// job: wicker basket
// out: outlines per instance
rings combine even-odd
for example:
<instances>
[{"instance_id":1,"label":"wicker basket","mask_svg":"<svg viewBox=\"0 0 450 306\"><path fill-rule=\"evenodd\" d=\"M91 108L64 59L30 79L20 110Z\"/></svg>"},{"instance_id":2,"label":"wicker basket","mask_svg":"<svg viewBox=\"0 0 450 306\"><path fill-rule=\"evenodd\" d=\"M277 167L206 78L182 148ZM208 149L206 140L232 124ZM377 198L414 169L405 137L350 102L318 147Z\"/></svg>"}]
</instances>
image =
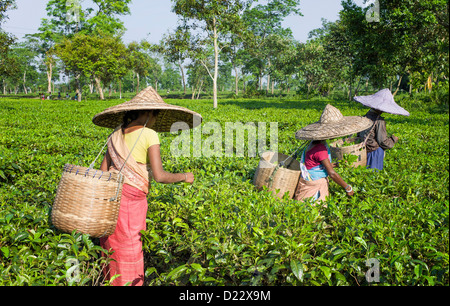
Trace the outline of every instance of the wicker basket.
<instances>
[{"instance_id":1,"label":"wicker basket","mask_svg":"<svg viewBox=\"0 0 450 306\"><path fill-rule=\"evenodd\" d=\"M300 163L291 157L280 153L277 154L273 152L265 152L262 156L254 177L253 183L258 190L262 190L265 185L273 195L281 199L286 194L284 193L289 192L289 197L292 198L297 187L300 176ZM278 168L278 164L283 161L285 161L286 168Z\"/></svg>"},{"instance_id":2,"label":"wicker basket","mask_svg":"<svg viewBox=\"0 0 450 306\"><path fill-rule=\"evenodd\" d=\"M61 180L59 184L53 206L51 220L54 226L63 232L70 233L75 230L84 234L88 234L92 237L97 238L112 235L115 230L119 211L123 182L123 175L118 173L103 172L99 170L91 169L67 164L64 168Z\"/></svg>"},{"instance_id":3,"label":"wicker basket","mask_svg":"<svg viewBox=\"0 0 450 306\"><path fill-rule=\"evenodd\" d=\"M350 154L355 155L358 157L357 161L352 164L353 167L363 166L365 167L367 163L367 153L363 138L357 137L341 139L330 144L330 149L333 160L338 161L343 159L344 154ZM343 142L350 143L354 142L357 144L349 146L340 147L345 143Z\"/></svg>"}]
</instances>

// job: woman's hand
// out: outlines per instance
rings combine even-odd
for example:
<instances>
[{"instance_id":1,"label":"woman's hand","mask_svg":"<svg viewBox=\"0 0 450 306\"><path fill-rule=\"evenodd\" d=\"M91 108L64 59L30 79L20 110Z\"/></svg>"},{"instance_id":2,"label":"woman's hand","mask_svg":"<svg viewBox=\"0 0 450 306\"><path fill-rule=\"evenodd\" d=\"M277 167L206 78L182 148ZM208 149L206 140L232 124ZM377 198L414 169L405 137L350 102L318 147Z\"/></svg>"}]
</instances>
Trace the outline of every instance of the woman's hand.
<instances>
[{"instance_id":1,"label":"woman's hand","mask_svg":"<svg viewBox=\"0 0 450 306\"><path fill-rule=\"evenodd\" d=\"M331 162L327 159L326 159L321 162L327 171L327 172L331 179L343 188L344 188L348 196L353 196L354 192L351 186L346 183L340 176L340 175L336 173Z\"/></svg>"},{"instance_id":2,"label":"woman's hand","mask_svg":"<svg viewBox=\"0 0 450 306\"><path fill-rule=\"evenodd\" d=\"M154 145L149 148L148 153L150 163L154 180L159 183L166 184L185 182L192 184L194 181L194 175L191 173L171 173L167 172L163 169L162 164L160 152L160 145Z\"/></svg>"},{"instance_id":3,"label":"woman's hand","mask_svg":"<svg viewBox=\"0 0 450 306\"><path fill-rule=\"evenodd\" d=\"M186 183L193 184L193 183L195 179L193 173L185 173L185 178L186 176L185 181Z\"/></svg>"},{"instance_id":4,"label":"woman's hand","mask_svg":"<svg viewBox=\"0 0 450 306\"><path fill-rule=\"evenodd\" d=\"M393 135L392 134L392 138L396 144L397 142L398 144L399 138L397 136Z\"/></svg>"},{"instance_id":5,"label":"woman's hand","mask_svg":"<svg viewBox=\"0 0 450 306\"><path fill-rule=\"evenodd\" d=\"M345 190L348 196L351 197L355 194L354 193L352 186L348 185L346 189Z\"/></svg>"}]
</instances>

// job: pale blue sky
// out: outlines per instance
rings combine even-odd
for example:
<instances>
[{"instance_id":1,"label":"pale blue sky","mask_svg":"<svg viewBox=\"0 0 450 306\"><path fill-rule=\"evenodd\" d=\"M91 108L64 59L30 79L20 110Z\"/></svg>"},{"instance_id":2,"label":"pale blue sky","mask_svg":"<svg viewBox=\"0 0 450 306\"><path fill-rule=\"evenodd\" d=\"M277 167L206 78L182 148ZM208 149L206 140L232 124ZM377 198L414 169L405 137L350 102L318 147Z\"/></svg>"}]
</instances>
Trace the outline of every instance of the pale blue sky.
<instances>
[{"instance_id":1,"label":"pale blue sky","mask_svg":"<svg viewBox=\"0 0 450 306\"><path fill-rule=\"evenodd\" d=\"M163 35L176 26L177 18L175 14L171 12L172 1L168 0L134 0L130 6L131 14L120 18L124 21L127 31L124 36L124 42L139 41L146 38L153 43L157 43ZM306 42L309 31L321 27L321 19L324 18L330 21L335 21L338 17L338 13L341 9L341 0L300 0L300 9L304 16L290 16L284 21L284 26L292 29L295 39L302 42ZM8 11L9 19L3 25L4 30L13 34L20 39L26 34L35 33L41 22L41 19L46 17L46 13L45 9L47 0L15 0L19 9ZM363 0L355 0L356 3L362 6Z\"/></svg>"}]
</instances>

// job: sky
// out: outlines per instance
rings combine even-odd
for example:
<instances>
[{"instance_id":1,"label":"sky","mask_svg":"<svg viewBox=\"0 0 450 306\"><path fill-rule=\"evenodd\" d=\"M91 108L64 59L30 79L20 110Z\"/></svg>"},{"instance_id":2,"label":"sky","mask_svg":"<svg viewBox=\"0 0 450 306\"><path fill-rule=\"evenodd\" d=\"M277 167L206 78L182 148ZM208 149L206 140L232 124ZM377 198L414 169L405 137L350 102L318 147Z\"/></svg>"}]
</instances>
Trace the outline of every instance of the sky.
<instances>
[{"instance_id":1,"label":"sky","mask_svg":"<svg viewBox=\"0 0 450 306\"><path fill-rule=\"evenodd\" d=\"M172 1L168 0L133 0L130 6L131 15L121 17L127 30L123 38L124 43L128 43L145 39L152 43L158 43L164 34L175 28L177 24L177 16L171 12ZM321 27L323 18L329 21L334 21L338 19L338 14L341 9L341 0L300 0L300 10L303 16L288 16L282 26L291 28L295 39L301 42L306 42L310 31ZM5 31L13 34L20 40L26 34L36 33L42 18L46 18L46 6L47 0L16 0L17 9L8 11L7 14L9 18L2 26ZM363 0L354 0L355 3L362 6Z\"/></svg>"}]
</instances>

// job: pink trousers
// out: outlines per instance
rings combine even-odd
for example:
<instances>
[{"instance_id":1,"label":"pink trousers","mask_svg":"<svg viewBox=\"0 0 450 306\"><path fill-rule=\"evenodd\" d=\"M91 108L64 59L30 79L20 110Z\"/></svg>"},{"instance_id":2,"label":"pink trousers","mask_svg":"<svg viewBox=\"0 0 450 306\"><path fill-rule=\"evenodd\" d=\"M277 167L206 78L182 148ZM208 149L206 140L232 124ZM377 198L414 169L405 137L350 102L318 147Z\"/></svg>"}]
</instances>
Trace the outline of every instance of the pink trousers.
<instances>
[{"instance_id":1,"label":"pink trousers","mask_svg":"<svg viewBox=\"0 0 450 306\"><path fill-rule=\"evenodd\" d=\"M115 252L111 256L112 260L104 271L106 277L109 281L114 275L121 275L112 281L112 286L123 286L127 284L134 286L142 286L144 281L144 263L141 236L140 231L146 230L146 218L148 207L146 195L144 192L125 183L123 187L121 202L116 230L111 236L105 237L100 239L101 248Z\"/></svg>"}]
</instances>

